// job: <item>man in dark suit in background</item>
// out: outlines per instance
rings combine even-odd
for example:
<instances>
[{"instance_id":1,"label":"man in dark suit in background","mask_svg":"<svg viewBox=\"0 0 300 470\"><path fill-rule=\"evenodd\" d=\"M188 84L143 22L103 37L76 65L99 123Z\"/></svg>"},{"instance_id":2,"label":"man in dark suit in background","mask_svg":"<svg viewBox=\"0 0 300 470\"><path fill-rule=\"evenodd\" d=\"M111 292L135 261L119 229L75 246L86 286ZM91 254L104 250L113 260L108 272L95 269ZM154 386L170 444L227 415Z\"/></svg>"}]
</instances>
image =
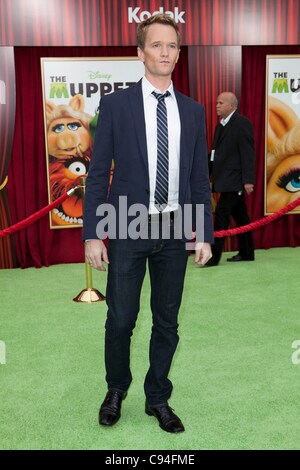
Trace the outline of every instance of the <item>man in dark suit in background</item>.
<instances>
[{"instance_id":1,"label":"man in dark suit in background","mask_svg":"<svg viewBox=\"0 0 300 470\"><path fill-rule=\"evenodd\" d=\"M108 307L105 342L105 360L108 391L99 411L99 423L104 426L113 426L120 417L122 400L126 397L132 378L130 367L130 340L138 315L140 304L140 295L148 261L151 284L151 304L153 323L150 343L149 368L144 381L147 414L156 417L161 428L165 431L174 433L184 431L184 425L168 404L173 387L168 375L179 338L178 333L178 314L181 302L187 261L186 239L176 237L174 223L181 209L183 214L187 204L192 208L193 219L189 225L196 224L196 205L204 205L203 236L195 246L195 263L204 265L211 256L210 244L213 240L213 229L207 157L204 107L175 90L171 80L171 75L179 56L180 40L178 26L168 15L159 14L140 23L138 30L138 55L145 65L145 77L132 87L102 97L92 159L86 185L83 236L86 241L86 259L95 269L104 270L103 262L109 263L106 299ZM112 205L121 226L125 216L120 197L127 198L128 209L134 209L138 203L141 210L140 226L146 228L146 234L157 228L160 234L143 238L129 235L118 227L116 237L109 236L108 252L96 226L104 217L96 213L98 207ZM161 235L164 216L169 218L170 236L166 238ZM114 174L109 194L108 190L112 158L114 161ZM162 154L167 161L164 168L160 166ZM160 100L163 106L158 112Z\"/></svg>"},{"instance_id":2,"label":"man in dark suit in background","mask_svg":"<svg viewBox=\"0 0 300 470\"><path fill-rule=\"evenodd\" d=\"M215 220L214 227L215 231L228 230L231 215L239 228L250 223L245 198L245 192L248 196L253 192L255 181L255 156L253 127L249 119L237 113L238 101L235 95L230 92L222 92L217 99L217 113L221 118L215 129L212 151L210 157L212 168L212 177L213 191L220 193L215 212ZM254 246L251 232L238 235L238 254L226 260L232 262L254 261ZM216 238L212 250L213 256L204 267L217 266L220 260L224 244L224 238Z\"/></svg>"}]
</instances>

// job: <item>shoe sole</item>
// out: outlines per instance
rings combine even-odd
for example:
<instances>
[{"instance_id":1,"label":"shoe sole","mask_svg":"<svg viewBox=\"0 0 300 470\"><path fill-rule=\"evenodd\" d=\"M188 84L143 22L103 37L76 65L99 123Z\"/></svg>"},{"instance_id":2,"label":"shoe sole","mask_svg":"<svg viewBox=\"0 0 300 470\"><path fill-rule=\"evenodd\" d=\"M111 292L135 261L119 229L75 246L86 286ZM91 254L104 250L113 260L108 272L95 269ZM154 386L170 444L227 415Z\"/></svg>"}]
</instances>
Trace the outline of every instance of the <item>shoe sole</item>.
<instances>
[{"instance_id":1,"label":"shoe sole","mask_svg":"<svg viewBox=\"0 0 300 470\"><path fill-rule=\"evenodd\" d=\"M113 427L119 420L121 416L121 414L114 422L110 424L106 423L102 423L99 418L99 421L98 419L99 425L106 427Z\"/></svg>"},{"instance_id":2,"label":"shoe sole","mask_svg":"<svg viewBox=\"0 0 300 470\"><path fill-rule=\"evenodd\" d=\"M232 263L237 262L249 262L253 261L252 262L256 260L250 260L246 259L240 260L235 260L227 259L227 262L234 262Z\"/></svg>"}]
</instances>

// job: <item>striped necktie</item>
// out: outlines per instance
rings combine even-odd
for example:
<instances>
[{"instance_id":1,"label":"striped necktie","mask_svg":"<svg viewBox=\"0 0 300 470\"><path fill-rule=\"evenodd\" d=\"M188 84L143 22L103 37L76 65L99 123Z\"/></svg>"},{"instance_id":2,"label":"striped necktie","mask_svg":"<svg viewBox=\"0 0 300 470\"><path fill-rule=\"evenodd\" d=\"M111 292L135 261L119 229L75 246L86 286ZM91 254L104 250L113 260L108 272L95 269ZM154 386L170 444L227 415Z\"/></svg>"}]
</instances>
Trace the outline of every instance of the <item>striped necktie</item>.
<instances>
[{"instance_id":1,"label":"striped necktie","mask_svg":"<svg viewBox=\"0 0 300 470\"><path fill-rule=\"evenodd\" d=\"M157 106L157 167L156 182L154 198L155 207L161 212L164 210L168 203L169 170L169 159L168 136L168 132L167 111L165 101L165 97L171 96L169 90L163 94L160 94L153 91L152 93L158 101Z\"/></svg>"}]
</instances>

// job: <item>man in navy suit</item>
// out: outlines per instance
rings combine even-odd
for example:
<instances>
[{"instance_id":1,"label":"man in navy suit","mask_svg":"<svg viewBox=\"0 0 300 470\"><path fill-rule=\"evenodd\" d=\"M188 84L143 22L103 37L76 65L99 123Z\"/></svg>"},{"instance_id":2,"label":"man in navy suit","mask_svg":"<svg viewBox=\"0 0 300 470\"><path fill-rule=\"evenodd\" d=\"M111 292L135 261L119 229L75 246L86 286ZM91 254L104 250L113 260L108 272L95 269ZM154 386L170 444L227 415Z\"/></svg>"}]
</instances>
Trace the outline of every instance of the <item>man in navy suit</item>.
<instances>
[{"instance_id":1,"label":"man in navy suit","mask_svg":"<svg viewBox=\"0 0 300 470\"><path fill-rule=\"evenodd\" d=\"M248 214L245 197L253 193L255 180L255 155L253 126L249 119L237 112L238 100L232 92L222 92L217 99L217 114L221 118L215 130L211 155L213 191L220 193L215 212L215 231L228 230L231 215L236 223L237 227L247 225L251 222ZM254 246L251 232L247 232L238 235L238 254L226 260L231 262L248 261L254 261ZM204 265L208 267L215 266L219 263L222 253L225 238L216 238L213 248L213 257Z\"/></svg>"},{"instance_id":2,"label":"man in navy suit","mask_svg":"<svg viewBox=\"0 0 300 470\"><path fill-rule=\"evenodd\" d=\"M145 65L145 75L141 81L129 88L102 97L92 159L86 185L83 236L86 241L86 259L95 269L104 270L103 262L108 263L108 275L106 297L108 307L105 342L105 360L108 391L99 411L99 423L104 426L113 426L120 419L122 401L126 397L132 378L130 367L130 339L138 316L141 290L148 262L151 285L151 305L153 320L149 357L150 365L144 381L147 414L156 417L162 430L174 433L184 431L184 425L168 404L173 387L168 375L179 338L178 333L178 312L180 308L187 262L186 237L174 228L181 212L183 221L187 206L191 210L190 229L197 227L197 207L202 207L203 222L200 230L202 236L196 232L195 262L203 266L211 256L210 244L213 240L213 230L207 156L204 107L175 90L171 80L171 75L179 56L180 39L177 24L167 15L159 14L140 23L137 36L138 44L138 55ZM159 132L157 118L158 98L152 93L163 94L167 113L168 155L168 175L168 195L166 204L160 206L155 200L158 166ZM103 242L104 232L102 223L112 207L118 225L109 232L108 252ZM114 173L112 183L109 189L110 169L114 159ZM138 211L138 225L133 218ZM169 236L162 234L169 228Z\"/></svg>"}]
</instances>

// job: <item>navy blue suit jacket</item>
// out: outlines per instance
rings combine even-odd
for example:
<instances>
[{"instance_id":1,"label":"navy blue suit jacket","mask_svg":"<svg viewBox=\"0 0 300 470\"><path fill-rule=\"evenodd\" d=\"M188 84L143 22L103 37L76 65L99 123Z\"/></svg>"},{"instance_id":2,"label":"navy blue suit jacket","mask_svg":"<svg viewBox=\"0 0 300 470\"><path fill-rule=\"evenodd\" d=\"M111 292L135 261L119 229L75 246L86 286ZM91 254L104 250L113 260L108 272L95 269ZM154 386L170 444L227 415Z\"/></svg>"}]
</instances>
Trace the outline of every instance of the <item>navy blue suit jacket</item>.
<instances>
[{"instance_id":1,"label":"navy blue suit jacket","mask_svg":"<svg viewBox=\"0 0 300 470\"><path fill-rule=\"evenodd\" d=\"M83 239L97 239L96 226L102 217L96 215L97 207L106 202L111 204L116 208L117 220L119 216L119 196L128 196L128 207L136 203L142 204L148 208L150 190L146 134L143 99L141 81L126 89L102 97L100 103L100 112L95 137L92 159L86 184L84 211ZM181 124L180 154L179 203L183 211L185 204L192 204L195 217L195 204L204 204L204 241L213 243L213 227L211 211L211 197L208 172L206 135L205 126L205 113L202 105L175 90ZM108 192L110 172L112 160L114 160L114 173L110 191Z\"/></svg>"}]
</instances>

